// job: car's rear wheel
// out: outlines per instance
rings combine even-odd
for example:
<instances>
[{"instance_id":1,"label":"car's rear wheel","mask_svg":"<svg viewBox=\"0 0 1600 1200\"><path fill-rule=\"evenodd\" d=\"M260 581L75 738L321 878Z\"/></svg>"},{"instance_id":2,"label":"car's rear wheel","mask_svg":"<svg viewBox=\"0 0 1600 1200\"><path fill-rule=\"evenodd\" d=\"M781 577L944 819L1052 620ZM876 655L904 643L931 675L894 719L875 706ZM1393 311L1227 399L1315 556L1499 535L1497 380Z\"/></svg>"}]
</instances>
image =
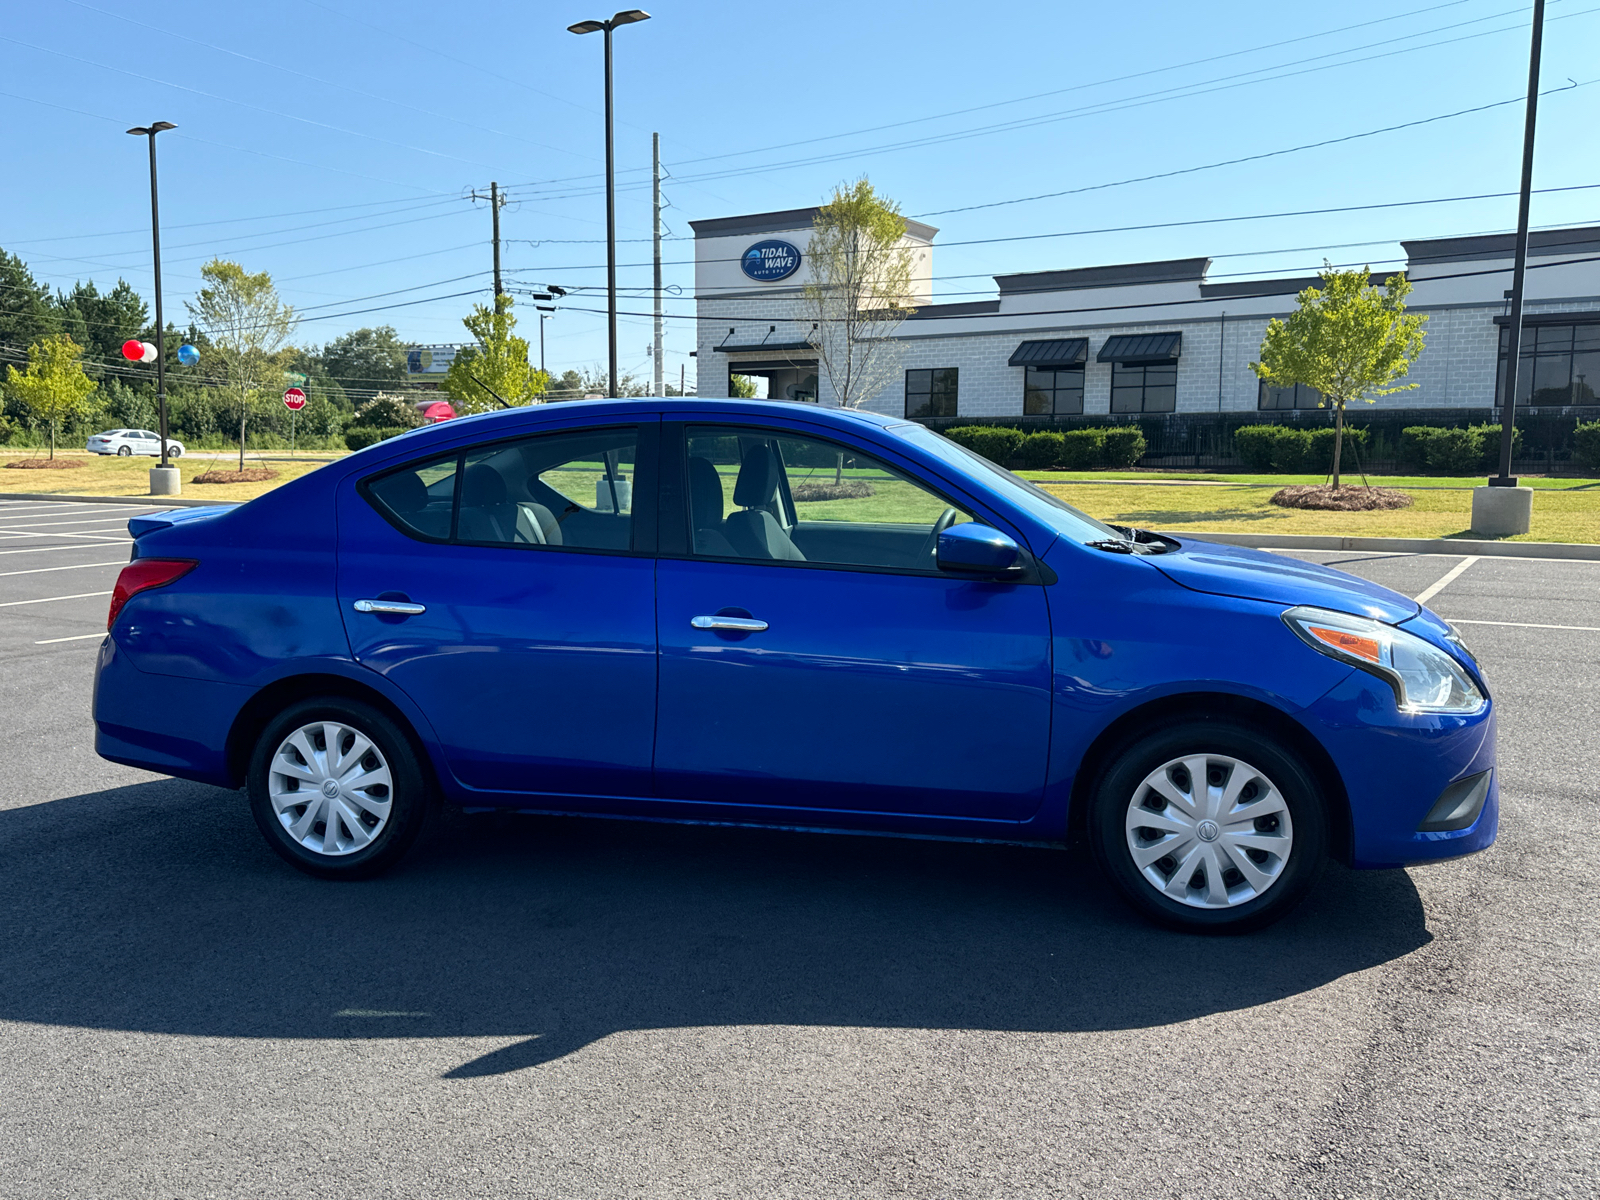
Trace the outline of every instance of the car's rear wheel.
<instances>
[{"instance_id":1,"label":"car's rear wheel","mask_svg":"<svg viewBox=\"0 0 1600 1200\"><path fill-rule=\"evenodd\" d=\"M1305 897L1326 863L1328 839L1325 802L1310 771L1292 751L1265 733L1229 722L1194 719L1147 736L1122 750L1101 777L1091 802L1091 836L1096 855L1121 892L1135 908L1162 924L1186 930L1243 931L1260 928L1282 917Z\"/></svg>"},{"instance_id":2,"label":"car's rear wheel","mask_svg":"<svg viewBox=\"0 0 1600 1200\"><path fill-rule=\"evenodd\" d=\"M125 445L118 448L116 452L117 456L131 456L131 447Z\"/></svg>"},{"instance_id":3,"label":"car's rear wheel","mask_svg":"<svg viewBox=\"0 0 1600 1200\"><path fill-rule=\"evenodd\" d=\"M253 815L268 843L289 863L310 874L329 879L366 878L388 869L406 853L423 827L431 800L426 776L407 736L388 716L361 701L331 697L297 702L267 723L255 746L248 772L248 790Z\"/></svg>"}]
</instances>

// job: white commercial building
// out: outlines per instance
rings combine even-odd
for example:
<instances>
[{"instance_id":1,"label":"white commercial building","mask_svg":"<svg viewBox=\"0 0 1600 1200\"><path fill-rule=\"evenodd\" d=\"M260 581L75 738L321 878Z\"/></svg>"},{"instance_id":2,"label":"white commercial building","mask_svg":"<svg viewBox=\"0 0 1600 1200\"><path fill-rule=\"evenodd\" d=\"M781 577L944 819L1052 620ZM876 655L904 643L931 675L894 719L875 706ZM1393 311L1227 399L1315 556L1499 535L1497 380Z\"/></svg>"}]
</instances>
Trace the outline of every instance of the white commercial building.
<instances>
[{"instance_id":1,"label":"white commercial building","mask_svg":"<svg viewBox=\"0 0 1600 1200\"><path fill-rule=\"evenodd\" d=\"M1286 316L1313 278L1209 282L1207 257L997 275L998 298L958 303L934 303L934 228L910 221L905 242L914 249L916 314L899 327L902 375L865 405L875 411L948 424L954 419L1082 422L1085 418L1134 419L1166 416L1188 426L1201 414L1234 415L1317 409L1316 394L1263 387L1250 369L1270 318ZM801 290L809 278L806 251L815 212L814 208L690 222L695 231L699 395L727 396L730 373L766 378L769 397L834 403L825 373L819 375L813 323L803 311ZM1487 421L1496 407L1497 374L1511 282L1513 237L1492 236L1406 241L1411 311L1428 314L1425 350L1408 379L1419 387L1380 399L1375 408ZM1536 231L1531 238L1519 403L1539 414L1595 419L1600 375L1600 227Z\"/></svg>"}]
</instances>

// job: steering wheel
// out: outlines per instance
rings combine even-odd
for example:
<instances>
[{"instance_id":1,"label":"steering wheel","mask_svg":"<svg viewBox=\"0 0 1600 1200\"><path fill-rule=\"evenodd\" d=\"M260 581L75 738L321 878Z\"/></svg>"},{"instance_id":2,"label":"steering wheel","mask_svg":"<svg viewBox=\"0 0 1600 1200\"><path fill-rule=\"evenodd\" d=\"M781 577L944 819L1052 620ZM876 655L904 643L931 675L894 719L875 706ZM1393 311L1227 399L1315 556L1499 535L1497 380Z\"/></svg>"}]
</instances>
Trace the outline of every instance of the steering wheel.
<instances>
[{"instance_id":1,"label":"steering wheel","mask_svg":"<svg viewBox=\"0 0 1600 1200\"><path fill-rule=\"evenodd\" d=\"M947 507L941 514L933 526L929 535L920 552L918 557L937 561L937 547L939 536L953 525L960 513L953 507Z\"/></svg>"}]
</instances>

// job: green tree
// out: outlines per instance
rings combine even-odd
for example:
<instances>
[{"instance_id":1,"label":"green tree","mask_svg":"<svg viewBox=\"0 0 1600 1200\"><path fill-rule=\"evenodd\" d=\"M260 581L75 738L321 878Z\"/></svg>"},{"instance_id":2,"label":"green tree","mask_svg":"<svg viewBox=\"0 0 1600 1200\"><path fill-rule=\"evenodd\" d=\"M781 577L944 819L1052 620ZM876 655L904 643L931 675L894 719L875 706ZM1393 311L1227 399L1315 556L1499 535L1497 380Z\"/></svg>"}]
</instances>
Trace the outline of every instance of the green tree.
<instances>
[{"instance_id":1,"label":"green tree","mask_svg":"<svg viewBox=\"0 0 1600 1200\"><path fill-rule=\"evenodd\" d=\"M280 301L267 271L249 275L240 265L215 258L201 269L204 285L194 300L186 304L193 318L210 339L214 367L224 378L224 390L237 418L240 446L239 469L244 470L248 418L253 408L258 406L264 386L279 383L284 364L292 353L286 346L299 321L292 308Z\"/></svg>"},{"instance_id":2,"label":"green tree","mask_svg":"<svg viewBox=\"0 0 1600 1200\"><path fill-rule=\"evenodd\" d=\"M119 278L117 286L102 296L93 281L76 283L71 292L58 297L57 306L65 329L84 349L88 369L92 375L103 379L108 367L127 365L119 348L128 339L152 340L145 335L149 317L147 304L126 281ZM175 355L175 343L170 350Z\"/></svg>"},{"instance_id":3,"label":"green tree","mask_svg":"<svg viewBox=\"0 0 1600 1200\"><path fill-rule=\"evenodd\" d=\"M96 385L82 369L82 349L66 335L50 335L32 344L28 351L29 364L25 371L20 372L13 366L7 366L7 384L10 391L33 416L48 423L50 456L53 460L58 425L61 421L84 411Z\"/></svg>"},{"instance_id":4,"label":"green tree","mask_svg":"<svg viewBox=\"0 0 1600 1200\"><path fill-rule=\"evenodd\" d=\"M855 408L874 397L899 374L900 353L891 335L912 311L913 272L917 261L917 249L905 241L906 223L896 203L878 195L865 177L851 186L835 188L831 202L818 209L806 255L811 275L803 290L804 309L817 328L814 338L822 368L841 407Z\"/></svg>"},{"instance_id":5,"label":"green tree","mask_svg":"<svg viewBox=\"0 0 1600 1200\"><path fill-rule=\"evenodd\" d=\"M569 400L581 398L585 393L583 376L576 370L568 369L558 378L552 380L546 392L546 401Z\"/></svg>"},{"instance_id":6,"label":"green tree","mask_svg":"<svg viewBox=\"0 0 1600 1200\"><path fill-rule=\"evenodd\" d=\"M730 372L729 381L729 395L733 398L751 399L756 397L757 387L754 377Z\"/></svg>"},{"instance_id":7,"label":"green tree","mask_svg":"<svg viewBox=\"0 0 1600 1200\"><path fill-rule=\"evenodd\" d=\"M1403 274L1391 275L1384 290L1370 284L1369 269L1338 271L1326 263L1318 286L1305 289L1298 297L1299 308L1286 320L1272 319L1260 349L1261 362L1251 362L1251 369L1271 386L1305 385L1316 389L1334 410L1336 428L1331 476L1332 488L1339 489L1346 405L1355 399L1375 404L1376 397L1414 388L1417 384L1399 384L1423 350L1426 315L1407 315L1404 302L1412 287Z\"/></svg>"},{"instance_id":8,"label":"green tree","mask_svg":"<svg viewBox=\"0 0 1600 1200\"><path fill-rule=\"evenodd\" d=\"M462 321L477 342L458 351L441 385L460 415L489 411L500 407L483 385L514 406L539 403L548 387L549 375L530 365L528 340L515 336L516 320L509 295L498 298L499 310L480 304Z\"/></svg>"},{"instance_id":9,"label":"green tree","mask_svg":"<svg viewBox=\"0 0 1600 1200\"><path fill-rule=\"evenodd\" d=\"M18 257L0 250L0 347L20 357L24 349L42 338L60 332L60 326L53 308L50 290L35 281L25 263Z\"/></svg>"},{"instance_id":10,"label":"green tree","mask_svg":"<svg viewBox=\"0 0 1600 1200\"><path fill-rule=\"evenodd\" d=\"M399 388L408 382L406 348L392 325L373 328L363 328L346 334L325 345L318 356L328 375L350 393L360 395Z\"/></svg>"}]
</instances>

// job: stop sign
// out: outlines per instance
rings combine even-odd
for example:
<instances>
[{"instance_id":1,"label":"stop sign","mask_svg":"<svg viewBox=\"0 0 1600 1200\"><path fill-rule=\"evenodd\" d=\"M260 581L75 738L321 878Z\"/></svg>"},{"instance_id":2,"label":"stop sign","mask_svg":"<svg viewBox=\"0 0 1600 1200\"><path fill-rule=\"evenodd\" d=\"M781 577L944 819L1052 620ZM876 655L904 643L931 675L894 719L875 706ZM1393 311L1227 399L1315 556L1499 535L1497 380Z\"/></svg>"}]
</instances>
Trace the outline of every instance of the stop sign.
<instances>
[{"instance_id":1,"label":"stop sign","mask_svg":"<svg viewBox=\"0 0 1600 1200\"><path fill-rule=\"evenodd\" d=\"M304 407L306 400L306 394L300 387L290 387L283 392L283 401L286 407L292 411L297 411Z\"/></svg>"}]
</instances>

